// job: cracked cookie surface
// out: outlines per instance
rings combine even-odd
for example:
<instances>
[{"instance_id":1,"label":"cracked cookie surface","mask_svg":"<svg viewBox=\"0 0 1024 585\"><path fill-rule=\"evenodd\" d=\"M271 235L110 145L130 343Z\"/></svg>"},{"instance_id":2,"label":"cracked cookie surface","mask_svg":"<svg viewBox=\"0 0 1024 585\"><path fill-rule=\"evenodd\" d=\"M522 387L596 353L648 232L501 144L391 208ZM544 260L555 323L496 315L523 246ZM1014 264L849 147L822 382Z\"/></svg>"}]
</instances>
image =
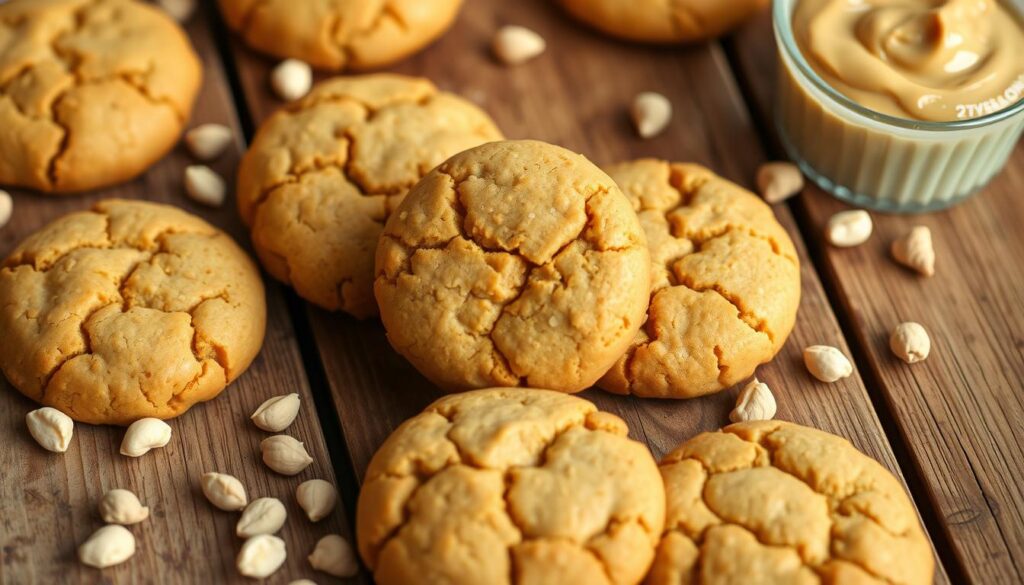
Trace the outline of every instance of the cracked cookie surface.
<instances>
[{"instance_id":1,"label":"cracked cookie surface","mask_svg":"<svg viewBox=\"0 0 1024 585\"><path fill-rule=\"evenodd\" d=\"M380 585L424 583L501 584L577 583L626 585L639 582L649 567L664 523L665 495L656 464L645 446L627 438L627 425L615 415L599 411L590 402L554 391L508 388L493 388L444 397L401 425L378 450L368 468L357 508L357 533L360 553Z\"/></svg>"},{"instance_id":2,"label":"cracked cookie surface","mask_svg":"<svg viewBox=\"0 0 1024 585\"><path fill-rule=\"evenodd\" d=\"M653 585L774 584L877 584L924 585L932 583L935 560L914 508L899 481L879 463L857 450L845 439L817 430L778 420L733 424L717 432L700 434L665 457L659 466L666 485L667 509L666 529L647 582Z\"/></svg>"},{"instance_id":3,"label":"cracked cookie surface","mask_svg":"<svg viewBox=\"0 0 1024 585\"><path fill-rule=\"evenodd\" d=\"M609 35L633 41L660 43L672 43L693 42L717 37L727 32L767 5L769 0L559 0L560 4L577 19Z\"/></svg>"},{"instance_id":4,"label":"cracked cookie surface","mask_svg":"<svg viewBox=\"0 0 1024 585\"><path fill-rule=\"evenodd\" d=\"M372 290L374 253L384 222L412 186L432 168L457 152L503 137L490 118L476 106L455 95L439 91L426 79L386 74L332 79L319 85L307 97L275 113L263 124L240 166L238 178L238 205L244 220L251 226L253 244L264 266L276 278L293 286L301 297L329 310L342 310L362 319L378 313Z\"/></svg>"},{"instance_id":5,"label":"cracked cookie surface","mask_svg":"<svg viewBox=\"0 0 1024 585\"><path fill-rule=\"evenodd\" d=\"M186 35L176 23L158 9L145 3L127 0L13 0L0 6L0 129L0 184L17 185L55 194L87 190L123 182L141 173L174 147L190 114L202 78L201 65Z\"/></svg>"},{"instance_id":6,"label":"cracked cookie surface","mask_svg":"<svg viewBox=\"0 0 1024 585\"><path fill-rule=\"evenodd\" d=\"M750 377L757 366L774 358L793 328L800 298L800 271L797 253L787 233L775 218L771 208L753 194L697 165L643 159L611 166L606 169L634 205L646 233L652 260L652 291L647 319L629 349L598 384L610 392L669 398L689 398L719 391Z\"/></svg>"},{"instance_id":7,"label":"cracked cookie surface","mask_svg":"<svg viewBox=\"0 0 1024 585\"><path fill-rule=\"evenodd\" d=\"M168 205L107 199L88 211L69 214L42 228L19 245L0 267L0 366L10 382L27 397L62 411L80 422L124 425L144 417L173 418L196 403L214 398L249 366L262 345L266 316L263 286L255 265L229 236L196 217Z\"/></svg>"},{"instance_id":8,"label":"cracked cookie surface","mask_svg":"<svg viewBox=\"0 0 1024 585\"><path fill-rule=\"evenodd\" d=\"M461 8L462 0L219 0L221 10L228 25L242 36L251 48L279 57L300 59L318 68L333 70L364 70L384 67L415 53L440 36L451 26Z\"/></svg>"},{"instance_id":9,"label":"cracked cookie surface","mask_svg":"<svg viewBox=\"0 0 1024 585\"><path fill-rule=\"evenodd\" d=\"M377 250L375 292L391 344L429 378L448 391L495 386L527 386L574 392L590 387L629 346L643 320L650 289L650 258L638 218L613 180L583 157L565 149L536 141L508 141L487 144L452 157L420 181L389 220Z\"/></svg>"}]
</instances>

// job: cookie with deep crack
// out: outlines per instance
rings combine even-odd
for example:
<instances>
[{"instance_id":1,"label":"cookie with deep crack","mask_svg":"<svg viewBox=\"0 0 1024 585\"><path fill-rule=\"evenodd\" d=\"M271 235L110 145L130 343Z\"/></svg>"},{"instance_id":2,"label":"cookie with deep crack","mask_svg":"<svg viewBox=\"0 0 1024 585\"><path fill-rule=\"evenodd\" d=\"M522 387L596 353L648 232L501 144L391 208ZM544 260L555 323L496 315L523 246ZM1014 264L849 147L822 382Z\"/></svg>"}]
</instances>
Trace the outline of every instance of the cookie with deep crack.
<instances>
[{"instance_id":1,"label":"cookie with deep crack","mask_svg":"<svg viewBox=\"0 0 1024 585\"><path fill-rule=\"evenodd\" d=\"M700 434L665 457L660 466L668 499L666 528L647 582L652 585L732 583L797 584L842 583L896 583L918 585L931 584L935 560L914 508L899 481L879 463L857 450L847 440L822 431L776 420L734 424L717 432Z\"/></svg>"},{"instance_id":2,"label":"cookie with deep crack","mask_svg":"<svg viewBox=\"0 0 1024 585\"><path fill-rule=\"evenodd\" d=\"M688 398L721 391L751 376L757 366L774 358L793 328L800 298L800 271L797 253L785 229L778 223L770 207L753 194L697 165L643 159L611 166L606 169L634 205L646 233L652 260L652 291L647 319L632 345L598 384L606 390L649 397Z\"/></svg>"},{"instance_id":3,"label":"cookie with deep crack","mask_svg":"<svg viewBox=\"0 0 1024 585\"><path fill-rule=\"evenodd\" d=\"M0 5L0 129L0 184L16 185L50 193L78 192L116 184L139 175L174 147L190 114L203 76L200 63L184 31L162 11L146 3L129 0L14 0Z\"/></svg>"},{"instance_id":4,"label":"cookie with deep crack","mask_svg":"<svg viewBox=\"0 0 1024 585\"><path fill-rule=\"evenodd\" d=\"M682 43L699 41L717 37L736 27L768 4L768 0L558 0L573 17L606 34L631 41L658 43Z\"/></svg>"},{"instance_id":5,"label":"cookie with deep crack","mask_svg":"<svg viewBox=\"0 0 1024 585\"><path fill-rule=\"evenodd\" d=\"M363 319L378 312L372 289L374 253L384 222L406 193L423 175L455 153L503 137L488 115L464 99L438 89L427 79L385 74L356 77L335 78L320 84L305 98L278 111L263 124L242 161L238 175L238 204L242 217L251 227L253 244L265 268L278 279L293 286L301 297L329 310L341 310Z\"/></svg>"},{"instance_id":6,"label":"cookie with deep crack","mask_svg":"<svg viewBox=\"0 0 1024 585\"><path fill-rule=\"evenodd\" d=\"M643 320L650 289L650 259L642 229L630 204L612 180L584 157L559 147L536 141L508 141L488 144L457 154L419 181L389 220L377 250L375 292L390 343L431 380L448 391L495 386L529 386L575 393L594 384L629 346Z\"/></svg>"},{"instance_id":7,"label":"cookie with deep crack","mask_svg":"<svg viewBox=\"0 0 1024 585\"><path fill-rule=\"evenodd\" d=\"M174 207L138 201L105 200L88 211L72 213L50 223L21 243L0 266L0 368L12 385L34 401L59 409L80 422L124 425L144 417L173 418L197 403L214 398L249 366L262 345L266 316L264 291L256 266L229 236L200 219Z\"/></svg>"},{"instance_id":8,"label":"cookie with deep crack","mask_svg":"<svg viewBox=\"0 0 1024 585\"><path fill-rule=\"evenodd\" d=\"M379 68L392 64L418 51L442 35L453 23L462 5L462 0L219 0L221 10L228 25L240 34L251 48L278 57L300 59L318 68L330 70L365 70Z\"/></svg>"},{"instance_id":9,"label":"cookie with deep crack","mask_svg":"<svg viewBox=\"0 0 1024 585\"><path fill-rule=\"evenodd\" d=\"M650 565L664 523L665 497L657 467L646 446L627 438L627 426L618 416L599 411L589 401L547 390L493 388L444 397L401 425L383 444L370 462L358 503L357 532L360 553L380 585L431 583L495 584L576 583L625 585L639 583Z\"/></svg>"}]
</instances>

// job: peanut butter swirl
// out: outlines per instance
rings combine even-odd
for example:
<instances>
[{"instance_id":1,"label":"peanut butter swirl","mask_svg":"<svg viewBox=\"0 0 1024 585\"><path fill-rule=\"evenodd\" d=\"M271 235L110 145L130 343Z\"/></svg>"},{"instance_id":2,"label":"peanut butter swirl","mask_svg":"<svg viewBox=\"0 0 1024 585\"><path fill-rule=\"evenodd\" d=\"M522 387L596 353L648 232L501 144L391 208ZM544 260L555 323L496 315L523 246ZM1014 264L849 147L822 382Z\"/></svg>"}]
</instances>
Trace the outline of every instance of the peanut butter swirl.
<instances>
[{"instance_id":1,"label":"peanut butter swirl","mask_svg":"<svg viewBox=\"0 0 1024 585\"><path fill-rule=\"evenodd\" d=\"M801 0L794 11L793 28L800 50L813 68L830 85L863 106L885 114L924 121L946 121L975 118L1010 107L1024 96L1024 29L1018 16L997 0Z\"/></svg>"}]
</instances>

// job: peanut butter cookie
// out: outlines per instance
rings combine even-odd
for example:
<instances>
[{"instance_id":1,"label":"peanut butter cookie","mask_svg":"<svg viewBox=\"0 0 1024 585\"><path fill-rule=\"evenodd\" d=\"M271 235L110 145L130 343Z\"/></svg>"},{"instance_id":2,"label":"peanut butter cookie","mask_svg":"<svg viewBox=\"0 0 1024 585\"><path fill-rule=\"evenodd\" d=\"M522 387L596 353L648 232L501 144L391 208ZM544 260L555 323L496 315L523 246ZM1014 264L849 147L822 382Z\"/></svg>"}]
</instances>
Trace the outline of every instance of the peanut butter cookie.
<instances>
[{"instance_id":1,"label":"peanut butter cookie","mask_svg":"<svg viewBox=\"0 0 1024 585\"><path fill-rule=\"evenodd\" d=\"M767 5L769 0L559 0L563 7L577 19L609 35L633 41L657 43L680 43L700 41L717 37L727 32Z\"/></svg>"},{"instance_id":2,"label":"peanut butter cookie","mask_svg":"<svg viewBox=\"0 0 1024 585\"><path fill-rule=\"evenodd\" d=\"M666 529L647 582L651 585L742 583L778 584L889 583L924 585L932 583L934 558L915 511L900 482L878 463L857 450L845 439L814 429L776 420L734 424L718 432L700 434L665 457L660 465L668 500Z\"/></svg>"},{"instance_id":3,"label":"peanut butter cookie","mask_svg":"<svg viewBox=\"0 0 1024 585\"><path fill-rule=\"evenodd\" d=\"M266 313L263 287L256 267L231 238L203 221L176 208L151 203L108 200L97 204L91 211L72 213L56 220L28 238L3 262L0 276L0 367L10 382L27 397L58 409L80 422L124 425L144 417L173 418L199 402L214 398L249 366L262 345Z\"/></svg>"},{"instance_id":4,"label":"peanut butter cookie","mask_svg":"<svg viewBox=\"0 0 1024 585\"><path fill-rule=\"evenodd\" d=\"M342 310L362 319L378 313L372 290L374 253L385 221L407 192L421 177L452 154L502 137L490 118L477 107L455 95L439 91L426 79L386 74L338 78L319 84L307 97L275 113L264 123L241 163L238 176L238 206L244 221L251 226L254 246L265 267L276 278L293 286L302 297L329 310Z\"/></svg>"},{"instance_id":5,"label":"peanut butter cookie","mask_svg":"<svg viewBox=\"0 0 1024 585\"><path fill-rule=\"evenodd\" d=\"M98 188L126 181L142 173L175 145L190 113L201 82L201 65L183 30L162 11L146 3L127 0L11 0L0 7L0 182L52 193L66 193Z\"/></svg>"},{"instance_id":6,"label":"peanut butter cookie","mask_svg":"<svg viewBox=\"0 0 1024 585\"><path fill-rule=\"evenodd\" d=\"M626 350L642 322L650 292L650 259L642 229L629 202L610 178L583 157L558 147L533 140L490 143L453 156L418 183L388 222L377 251L375 292L390 342L425 375L443 388L457 390L495 386L527 386L574 392L590 387Z\"/></svg>"},{"instance_id":7,"label":"peanut butter cookie","mask_svg":"<svg viewBox=\"0 0 1024 585\"><path fill-rule=\"evenodd\" d=\"M757 366L773 358L792 331L800 297L800 269L794 245L769 208L755 195L697 165L646 159L616 165L606 169L632 202L647 235L653 266L653 284L647 320L631 347L598 384L608 391L653 397L686 398L717 392L751 376Z\"/></svg>"},{"instance_id":8,"label":"peanut butter cookie","mask_svg":"<svg viewBox=\"0 0 1024 585\"><path fill-rule=\"evenodd\" d=\"M650 565L664 521L665 494L653 459L645 446L627 438L627 425L615 415L599 411L590 402L553 391L495 388L444 397L401 425L383 444L370 463L358 502L357 533L360 553L380 585L450 583L491 585L556 583L633 584L640 582Z\"/></svg>"},{"instance_id":9,"label":"peanut butter cookie","mask_svg":"<svg viewBox=\"0 0 1024 585\"><path fill-rule=\"evenodd\" d=\"M421 49L444 33L455 19L462 4L461 0L219 0L221 10L229 26L240 33L251 48L282 58L292 57L303 60L318 68L334 70L364 70L383 67L400 60Z\"/></svg>"}]
</instances>

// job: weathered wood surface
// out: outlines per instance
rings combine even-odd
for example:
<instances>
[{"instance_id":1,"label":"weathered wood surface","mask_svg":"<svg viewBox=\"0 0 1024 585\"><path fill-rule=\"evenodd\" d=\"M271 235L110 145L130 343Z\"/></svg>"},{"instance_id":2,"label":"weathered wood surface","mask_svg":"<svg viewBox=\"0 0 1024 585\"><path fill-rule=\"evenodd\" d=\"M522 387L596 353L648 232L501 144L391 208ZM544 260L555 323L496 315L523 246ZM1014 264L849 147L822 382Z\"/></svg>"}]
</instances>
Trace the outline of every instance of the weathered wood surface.
<instances>
[{"instance_id":1,"label":"weathered wood surface","mask_svg":"<svg viewBox=\"0 0 1024 585\"><path fill-rule=\"evenodd\" d=\"M574 24L549 2L537 0L512 3L479 0L467 3L455 27L435 45L391 70L428 77L442 88L460 94L482 105L510 138L535 138L566 146L602 164L646 156L701 163L749 188L764 152L721 47L713 45L679 49L652 48L611 41ZM421 409L441 394L389 347L379 320L362 322L309 307L311 326L357 478L361 478L376 448L399 423ZM774 362L758 369L758 376L774 389L779 403L778 417L827 430L845 437L895 472L901 473L859 373L832 386L813 381L802 365L802 347L817 343L832 344L848 352L844 336L802 242L800 232L789 210L783 205L776 212L798 246L802 263L803 295L796 331ZM628 421L634 436L646 442L658 457L693 435L725 425L737 388L711 397L688 401L643 400L590 390L583 395ZM244 98L256 126L280 105L266 83L273 60L253 53L236 41L231 49ZM515 68L500 66L491 56L487 47L496 28L505 24L521 24L539 31L548 41L548 51L536 60ZM676 112L668 132L652 141L636 138L625 112L634 94L643 90L656 90L670 97ZM949 581L940 565L936 581Z\"/></svg>"},{"instance_id":2,"label":"weathered wood surface","mask_svg":"<svg viewBox=\"0 0 1024 585\"><path fill-rule=\"evenodd\" d=\"M798 203L811 244L820 250L826 277L838 300L837 307L854 336L853 341L872 389L876 389L910 455L903 463L921 477L965 579L975 583L1021 583L1024 578L1024 431L1024 263L1024 146L1018 146L1005 171L975 197L951 210L916 217L873 213L876 231L865 245L851 249L830 248L820 238L829 216L847 207L815 187L808 188ZM767 135L774 136L770 121L776 65L770 20L767 14L742 29L731 41L739 75ZM938 257L935 277L922 278L889 260L889 245L915 225L927 225L932 232ZM926 361L908 367L892 355L887 344L892 328L902 321L918 321L931 333L932 353Z\"/></svg>"},{"instance_id":3,"label":"weathered wood surface","mask_svg":"<svg viewBox=\"0 0 1024 585\"><path fill-rule=\"evenodd\" d=\"M235 558L242 542L234 533L238 515L217 510L205 500L199 487L199 477L208 470L239 476L251 498L276 496L286 504L290 517L281 534L287 544L290 559L269 583L284 583L300 577L319 578L305 559L321 536L333 532L350 535L344 506L315 526L309 523L295 502L294 491L299 482L316 477L334 482L334 473L280 286L268 283L268 336L261 355L247 372L213 402L199 406L170 423L175 431L170 445L134 460L118 454L123 428L77 425L71 447L63 456L40 449L25 430L24 415L36 406L2 380L0 390L0 583L15 585L38 583L191 583L250 582L236 573ZM93 202L108 197L147 199L181 206L223 228L247 246L247 238L232 207L213 211L188 202L182 191L183 168L193 162L181 147L135 182L83 196L52 198L15 190L15 217L0 233L0 256L4 256L24 237L63 213L89 208ZM75 548L103 524L96 507L104 492L115 487L132 489L151 510L151 519L132 527L139 551L128 563L101 571L80 565ZM298 419L286 432L303 441L317 462L297 477L287 478L271 472L260 460L259 442L270 434L257 430L247 418L264 399L287 392L300 392L304 403ZM215 122L238 126L230 89L205 14L199 14L187 28L205 65L205 80L192 123ZM240 131L235 146L212 166L221 173L233 177L242 142Z\"/></svg>"}]
</instances>

